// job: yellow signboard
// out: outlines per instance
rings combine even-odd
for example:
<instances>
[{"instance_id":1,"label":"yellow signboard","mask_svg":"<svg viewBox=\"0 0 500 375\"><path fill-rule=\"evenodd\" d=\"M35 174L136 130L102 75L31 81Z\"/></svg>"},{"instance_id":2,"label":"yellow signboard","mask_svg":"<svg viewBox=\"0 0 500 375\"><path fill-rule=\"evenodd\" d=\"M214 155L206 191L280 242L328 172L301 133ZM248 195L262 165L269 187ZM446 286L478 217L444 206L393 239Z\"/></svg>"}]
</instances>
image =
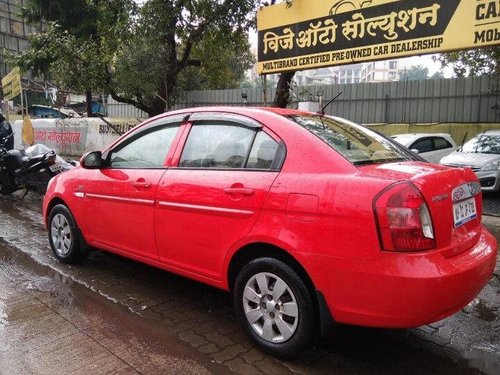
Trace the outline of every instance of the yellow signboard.
<instances>
[{"instance_id":1,"label":"yellow signboard","mask_svg":"<svg viewBox=\"0 0 500 375\"><path fill-rule=\"evenodd\" d=\"M11 99L21 94L21 76L19 67L15 67L12 71L2 78L2 82L3 94L5 100Z\"/></svg>"},{"instance_id":2,"label":"yellow signboard","mask_svg":"<svg viewBox=\"0 0 500 375\"><path fill-rule=\"evenodd\" d=\"M497 45L500 45L500 0L293 0L292 5L288 7L285 3L264 7L257 14L258 38L258 72L263 74L294 70L299 70L385 59Z\"/></svg>"}]
</instances>

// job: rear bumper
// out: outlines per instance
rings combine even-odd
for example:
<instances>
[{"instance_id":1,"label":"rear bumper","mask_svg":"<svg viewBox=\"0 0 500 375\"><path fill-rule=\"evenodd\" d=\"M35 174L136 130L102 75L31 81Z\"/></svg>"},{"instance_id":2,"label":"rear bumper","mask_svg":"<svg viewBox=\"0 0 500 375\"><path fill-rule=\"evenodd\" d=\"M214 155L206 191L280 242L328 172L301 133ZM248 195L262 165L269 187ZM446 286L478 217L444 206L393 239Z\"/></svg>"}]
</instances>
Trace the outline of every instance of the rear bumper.
<instances>
[{"instance_id":1,"label":"rear bumper","mask_svg":"<svg viewBox=\"0 0 500 375\"><path fill-rule=\"evenodd\" d=\"M382 259L377 261L358 261L321 256L313 260L320 277L315 281L317 289L323 293L330 311L336 322L364 326L392 328L409 328L424 325L444 318L456 312L471 302L489 281L495 268L497 253L497 244L495 238L483 228L479 241L472 248L448 259L439 251L418 254L384 253Z\"/></svg>"}]
</instances>

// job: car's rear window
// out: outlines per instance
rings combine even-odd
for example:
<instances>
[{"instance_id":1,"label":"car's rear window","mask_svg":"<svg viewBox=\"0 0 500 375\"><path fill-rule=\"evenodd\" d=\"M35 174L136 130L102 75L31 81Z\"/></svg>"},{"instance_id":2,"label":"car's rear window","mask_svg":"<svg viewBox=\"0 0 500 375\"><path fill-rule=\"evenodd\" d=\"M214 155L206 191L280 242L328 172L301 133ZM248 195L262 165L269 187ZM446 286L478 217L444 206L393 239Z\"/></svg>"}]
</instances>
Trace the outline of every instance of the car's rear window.
<instances>
[{"instance_id":1,"label":"car's rear window","mask_svg":"<svg viewBox=\"0 0 500 375\"><path fill-rule=\"evenodd\" d=\"M377 133L365 127L340 118L318 115L292 115L287 117L317 136L355 165L371 164L400 161L417 160L413 155L394 142Z\"/></svg>"}]
</instances>

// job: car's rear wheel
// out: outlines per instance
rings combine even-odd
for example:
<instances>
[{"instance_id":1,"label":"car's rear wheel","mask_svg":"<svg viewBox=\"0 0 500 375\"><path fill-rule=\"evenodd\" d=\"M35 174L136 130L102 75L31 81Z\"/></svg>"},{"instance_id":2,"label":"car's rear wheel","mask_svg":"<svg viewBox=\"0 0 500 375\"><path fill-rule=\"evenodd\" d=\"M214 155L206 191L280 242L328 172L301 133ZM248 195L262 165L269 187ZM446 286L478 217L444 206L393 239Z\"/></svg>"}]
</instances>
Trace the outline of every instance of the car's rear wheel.
<instances>
[{"instance_id":1,"label":"car's rear wheel","mask_svg":"<svg viewBox=\"0 0 500 375\"><path fill-rule=\"evenodd\" d=\"M54 254L59 261L69 264L79 263L87 257L88 253L88 248L81 237L76 222L68 208L65 205L59 204L52 208L49 217L49 242Z\"/></svg>"},{"instance_id":2,"label":"car's rear wheel","mask_svg":"<svg viewBox=\"0 0 500 375\"><path fill-rule=\"evenodd\" d=\"M302 279L294 269L282 261L272 258L260 258L250 262L243 267L236 278L233 290L234 303L237 315L248 333L262 350L279 357L286 358L292 357L307 347L311 342L314 336L315 318L313 303L310 292Z\"/></svg>"}]
</instances>

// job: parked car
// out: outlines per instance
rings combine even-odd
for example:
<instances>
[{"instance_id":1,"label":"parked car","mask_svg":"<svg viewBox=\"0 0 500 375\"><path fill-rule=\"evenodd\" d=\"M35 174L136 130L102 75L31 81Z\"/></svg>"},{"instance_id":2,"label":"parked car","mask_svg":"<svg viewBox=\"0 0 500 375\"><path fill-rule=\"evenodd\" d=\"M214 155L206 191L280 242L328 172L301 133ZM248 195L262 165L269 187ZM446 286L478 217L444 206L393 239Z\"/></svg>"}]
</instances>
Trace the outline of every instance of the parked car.
<instances>
[{"instance_id":1,"label":"parked car","mask_svg":"<svg viewBox=\"0 0 500 375\"><path fill-rule=\"evenodd\" d=\"M232 292L237 315L248 333L261 349L281 357L294 356L334 322L376 327L414 327L439 320L459 310L473 300L490 278L496 264L497 246L495 239L481 224L482 201L479 184L472 170L428 164L395 142L369 129L340 118L288 109L271 109L211 107L180 110L149 119L120 138L103 152L90 152L82 157L80 166L51 180L42 206L52 251L62 263L77 263L87 256L89 246L111 252Z\"/></svg>"},{"instance_id":2,"label":"parked car","mask_svg":"<svg viewBox=\"0 0 500 375\"><path fill-rule=\"evenodd\" d=\"M409 133L407 134L403 134L393 135L391 138L414 152L418 154L426 160L432 163L438 163L445 156L457 149L458 147L450 134L444 133L437 133L433 134L425 133Z\"/></svg>"},{"instance_id":3,"label":"parked car","mask_svg":"<svg viewBox=\"0 0 500 375\"><path fill-rule=\"evenodd\" d=\"M469 167L475 172L480 182L483 191L494 192L500 191L500 130L491 130L479 134L467 142L457 150L441 160L440 163L448 166L459 167Z\"/></svg>"}]
</instances>

